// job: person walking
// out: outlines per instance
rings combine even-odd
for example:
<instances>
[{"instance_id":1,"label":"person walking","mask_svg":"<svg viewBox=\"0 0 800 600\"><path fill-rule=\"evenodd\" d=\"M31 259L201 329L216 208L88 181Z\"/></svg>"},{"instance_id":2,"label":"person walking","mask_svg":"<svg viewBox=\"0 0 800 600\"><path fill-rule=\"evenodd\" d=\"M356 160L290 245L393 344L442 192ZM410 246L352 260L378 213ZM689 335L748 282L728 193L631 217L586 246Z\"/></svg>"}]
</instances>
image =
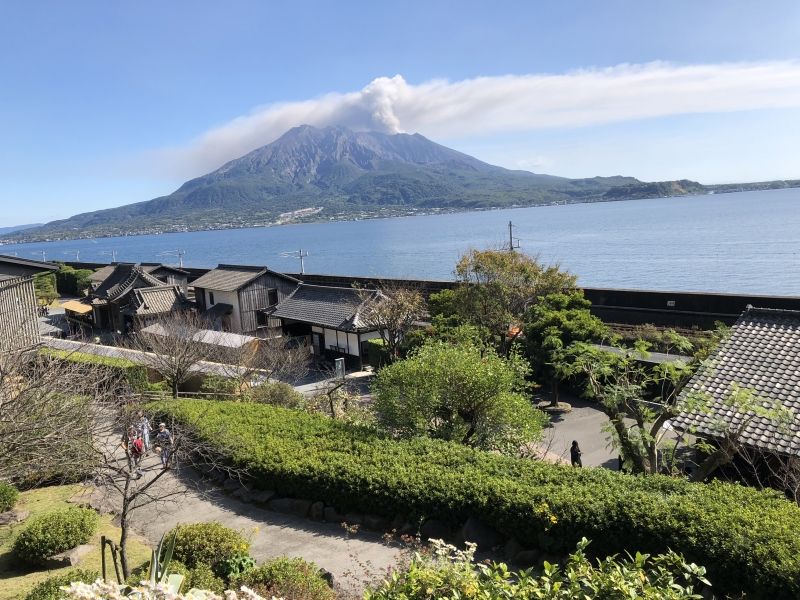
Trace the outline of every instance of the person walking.
<instances>
[{"instance_id":1,"label":"person walking","mask_svg":"<svg viewBox=\"0 0 800 600\"><path fill-rule=\"evenodd\" d=\"M572 444L570 449L571 463L573 467L582 467L582 462L581 457L582 453L576 440L572 440Z\"/></svg>"},{"instance_id":2,"label":"person walking","mask_svg":"<svg viewBox=\"0 0 800 600\"><path fill-rule=\"evenodd\" d=\"M155 437L155 445L160 448L161 463L164 469L169 468L169 464L172 452L173 438L171 432L166 428L166 424L162 422L159 425L159 429Z\"/></svg>"},{"instance_id":3,"label":"person walking","mask_svg":"<svg viewBox=\"0 0 800 600\"><path fill-rule=\"evenodd\" d=\"M138 430L143 442L145 456L150 452L150 433L152 429L149 419L144 415L143 411L139 411L138 415L139 419L138 424Z\"/></svg>"}]
</instances>

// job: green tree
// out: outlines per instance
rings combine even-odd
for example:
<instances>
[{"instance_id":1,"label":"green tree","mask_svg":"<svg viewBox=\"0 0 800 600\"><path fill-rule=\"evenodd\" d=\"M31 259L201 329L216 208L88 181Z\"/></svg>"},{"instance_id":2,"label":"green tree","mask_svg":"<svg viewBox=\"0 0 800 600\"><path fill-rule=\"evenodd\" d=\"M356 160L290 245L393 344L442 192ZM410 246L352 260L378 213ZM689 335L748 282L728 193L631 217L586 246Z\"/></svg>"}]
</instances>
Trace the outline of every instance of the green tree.
<instances>
[{"instance_id":1,"label":"green tree","mask_svg":"<svg viewBox=\"0 0 800 600\"><path fill-rule=\"evenodd\" d=\"M407 359L397 362L381 370L374 385L375 409L379 424L400 437L426 436L459 442L477 448L515 454L526 444L539 441L546 417L532 405L525 392L528 367L524 360L514 353L506 360L494 352L465 344L450 345L440 341L430 341L410 354Z\"/></svg>"},{"instance_id":2,"label":"green tree","mask_svg":"<svg viewBox=\"0 0 800 600\"><path fill-rule=\"evenodd\" d=\"M694 372L694 364L677 359L651 366L643 361L649 356L647 342L638 342L632 349L620 347L599 348L584 342L576 342L556 354L554 363L557 375L563 378L575 377L582 381L585 396L596 399L599 406L609 418L612 445L619 450L634 473L656 473L659 469L657 458L662 427L667 420L677 415L681 408L676 402L679 393ZM679 336L674 339L684 349L689 341Z\"/></svg>"},{"instance_id":3,"label":"green tree","mask_svg":"<svg viewBox=\"0 0 800 600\"><path fill-rule=\"evenodd\" d=\"M585 299L582 291L578 289L546 295L529 309L525 317L525 348L536 380L551 385L553 406L558 404L559 377L555 365L558 354L565 348L574 342L598 341L609 335L608 329L600 319L592 315L589 310L591 303Z\"/></svg>"},{"instance_id":4,"label":"green tree","mask_svg":"<svg viewBox=\"0 0 800 600\"><path fill-rule=\"evenodd\" d=\"M61 265L55 275L58 290L63 293L81 297L91 285L90 278L93 272L87 269L76 269L67 265Z\"/></svg>"},{"instance_id":5,"label":"green tree","mask_svg":"<svg viewBox=\"0 0 800 600\"><path fill-rule=\"evenodd\" d=\"M558 265L543 266L534 258L521 253L491 250L482 251L472 250L463 256L456 265L455 272L460 285L444 298L439 298L441 304L446 304L451 314L462 322L475 325L485 332L496 345L501 354L508 355L516 338L521 332L521 325L525 312L543 296L573 288L576 282L575 276L561 270Z\"/></svg>"},{"instance_id":6,"label":"green tree","mask_svg":"<svg viewBox=\"0 0 800 600\"><path fill-rule=\"evenodd\" d=\"M56 285L56 278L54 273L50 272L40 273L34 276L34 286L37 299L40 304L45 306L49 305L58 298L58 293Z\"/></svg>"}]
</instances>

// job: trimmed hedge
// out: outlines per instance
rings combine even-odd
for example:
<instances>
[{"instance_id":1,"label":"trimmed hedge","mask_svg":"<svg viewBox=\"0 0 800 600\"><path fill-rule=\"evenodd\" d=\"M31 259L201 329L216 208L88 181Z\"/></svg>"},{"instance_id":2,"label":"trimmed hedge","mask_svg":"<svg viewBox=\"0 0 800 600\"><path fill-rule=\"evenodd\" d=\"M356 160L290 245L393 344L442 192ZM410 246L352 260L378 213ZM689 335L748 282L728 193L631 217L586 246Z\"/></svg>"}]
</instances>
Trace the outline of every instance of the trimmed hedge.
<instances>
[{"instance_id":1,"label":"trimmed hedge","mask_svg":"<svg viewBox=\"0 0 800 600\"><path fill-rule=\"evenodd\" d=\"M15 505L19 495L17 488L12 485L5 482L0 482L0 513L11 510Z\"/></svg>"},{"instance_id":2,"label":"trimmed hedge","mask_svg":"<svg viewBox=\"0 0 800 600\"><path fill-rule=\"evenodd\" d=\"M238 531L228 528L217 522L206 522L193 524L179 525L166 534L166 539L170 538L173 532L177 532L177 537L173 555L174 559L193 569L201 565L208 565L219 575L221 563L239 553L246 553L249 548L249 543Z\"/></svg>"},{"instance_id":3,"label":"trimmed hedge","mask_svg":"<svg viewBox=\"0 0 800 600\"><path fill-rule=\"evenodd\" d=\"M64 593L60 588L68 585L73 582L80 582L90 584L97 580L100 576L99 572L81 569L74 569L62 574L57 575L50 577L39 583L25 596L25 600L60 600L64 597Z\"/></svg>"},{"instance_id":4,"label":"trimmed hedge","mask_svg":"<svg viewBox=\"0 0 800 600\"><path fill-rule=\"evenodd\" d=\"M74 363L79 363L102 367L117 373L127 382L134 391L140 392L149 390L154 387L149 383L148 368L144 365L120 358L109 357L86 353L46 348L39 351L50 357Z\"/></svg>"},{"instance_id":5,"label":"trimmed hedge","mask_svg":"<svg viewBox=\"0 0 800 600\"><path fill-rule=\"evenodd\" d=\"M16 558L22 562L35 565L54 555L76 547L81 544L87 543L96 530L99 521L97 513L89 509L74 507L44 514L29 520L26 526L13 543L12 551Z\"/></svg>"},{"instance_id":6,"label":"trimmed hedge","mask_svg":"<svg viewBox=\"0 0 800 600\"><path fill-rule=\"evenodd\" d=\"M569 553L583 536L592 540L591 551L600 557L628 550L659 554L671 549L682 553L687 560L706 566L718 591L745 591L753 598L800 598L800 507L773 493L725 483L697 484L662 476L636 477L602 469L577 469L476 451L460 445L427 439L398 441L382 438L370 431L320 416L265 405L194 400L176 400L154 404L152 408L190 426L210 446L226 454L233 465L247 468L255 484L287 496L324 500L342 511L354 510L391 517L397 514L438 518L458 525L474 514L506 535L549 552Z\"/></svg>"},{"instance_id":7,"label":"trimmed hedge","mask_svg":"<svg viewBox=\"0 0 800 600\"><path fill-rule=\"evenodd\" d=\"M288 600L334 600L336 595L322 576L318 566L301 558L291 558L283 556L271 560L232 579L232 587L238 588L244 585L264 597L279 597Z\"/></svg>"}]
</instances>

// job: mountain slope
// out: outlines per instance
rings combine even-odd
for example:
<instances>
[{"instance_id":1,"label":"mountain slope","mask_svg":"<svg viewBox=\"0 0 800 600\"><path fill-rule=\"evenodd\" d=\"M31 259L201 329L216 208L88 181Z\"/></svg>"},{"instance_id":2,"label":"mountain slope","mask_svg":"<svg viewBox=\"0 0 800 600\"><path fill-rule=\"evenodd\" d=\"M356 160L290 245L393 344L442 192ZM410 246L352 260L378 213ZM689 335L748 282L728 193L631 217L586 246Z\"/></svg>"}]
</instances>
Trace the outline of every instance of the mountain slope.
<instances>
[{"instance_id":1,"label":"mountain slope","mask_svg":"<svg viewBox=\"0 0 800 600\"><path fill-rule=\"evenodd\" d=\"M276 141L229 162L213 172L187 182L170 195L121 207L81 214L9 236L4 239L31 240L251 226L286 221L285 214L308 208L319 219L400 214L437 209L453 210L606 200L641 196L643 183L631 177L571 179L500 168L440 145L419 135L354 132L345 128L300 126L292 129ZM683 193L678 185L658 188ZM620 195L605 197L619 188L626 190Z\"/></svg>"}]
</instances>

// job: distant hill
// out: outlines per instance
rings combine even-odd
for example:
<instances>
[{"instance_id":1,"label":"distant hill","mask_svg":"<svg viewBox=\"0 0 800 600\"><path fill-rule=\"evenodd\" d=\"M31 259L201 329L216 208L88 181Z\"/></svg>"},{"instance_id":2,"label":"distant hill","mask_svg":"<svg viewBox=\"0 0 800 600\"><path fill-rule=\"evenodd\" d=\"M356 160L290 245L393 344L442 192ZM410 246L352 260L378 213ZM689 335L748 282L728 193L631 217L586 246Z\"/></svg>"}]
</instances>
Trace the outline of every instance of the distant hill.
<instances>
[{"instance_id":1,"label":"distant hill","mask_svg":"<svg viewBox=\"0 0 800 600\"><path fill-rule=\"evenodd\" d=\"M689 181L645 183L629 176L572 179L501 168L440 145L420 135L355 132L345 128L300 126L292 129L272 143L228 163L213 172L187 182L170 195L130 205L86 213L4 237L6 241L25 241L255 226L299 220L321 220L385 216L444 210L461 210L600 201L696 193L703 193L703 185Z\"/></svg>"},{"instance_id":2,"label":"distant hill","mask_svg":"<svg viewBox=\"0 0 800 600\"><path fill-rule=\"evenodd\" d=\"M7 234L30 229L44 225L40 223L35 224L30 224L13 226L5 227L0 227L0 235Z\"/></svg>"}]
</instances>

